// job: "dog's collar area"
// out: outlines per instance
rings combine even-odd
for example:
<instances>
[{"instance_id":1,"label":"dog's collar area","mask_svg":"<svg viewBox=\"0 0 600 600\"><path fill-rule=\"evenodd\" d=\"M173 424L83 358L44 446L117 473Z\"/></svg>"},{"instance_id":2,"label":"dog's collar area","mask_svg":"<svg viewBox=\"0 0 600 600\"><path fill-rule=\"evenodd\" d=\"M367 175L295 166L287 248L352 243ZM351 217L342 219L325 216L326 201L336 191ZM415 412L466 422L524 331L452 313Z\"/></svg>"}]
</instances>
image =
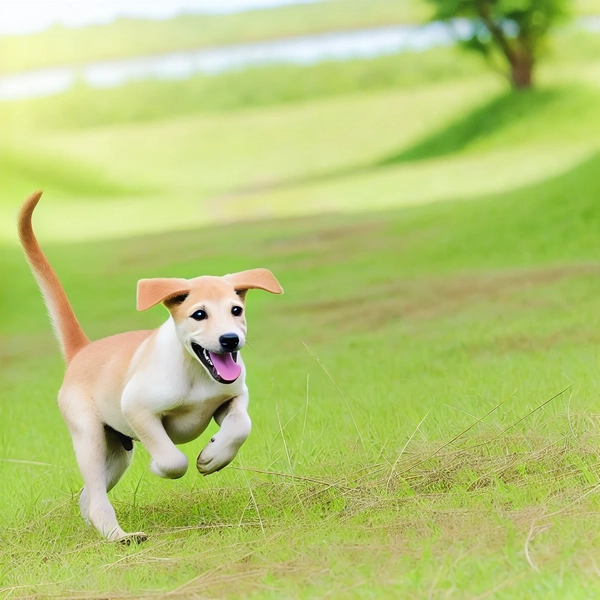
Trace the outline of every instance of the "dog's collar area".
<instances>
[{"instance_id":1,"label":"dog's collar area","mask_svg":"<svg viewBox=\"0 0 600 600\"><path fill-rule=\"evenodd\" d=\"M191 346L194 353L202 364L216 381L223 384L230 384L235 382L241 373L241 368L237 363L237 352L226 353L214 353L206 349L192 341Z\"/></svg>"}]
</instances>

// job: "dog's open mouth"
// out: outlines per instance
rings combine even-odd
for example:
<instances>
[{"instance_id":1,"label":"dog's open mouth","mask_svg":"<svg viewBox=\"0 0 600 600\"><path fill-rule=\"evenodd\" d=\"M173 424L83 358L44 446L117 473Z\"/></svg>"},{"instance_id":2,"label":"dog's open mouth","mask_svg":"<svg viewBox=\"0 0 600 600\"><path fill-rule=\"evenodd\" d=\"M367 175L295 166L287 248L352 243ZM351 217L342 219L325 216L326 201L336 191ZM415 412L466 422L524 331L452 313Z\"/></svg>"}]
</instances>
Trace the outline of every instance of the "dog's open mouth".
<instances>
[{"instance_id":1,"label":"dog's open mouth","mask_svg":"<svg viewBox=\"0 0 600 600\"><path fill-rule=\"evenodd\" d=\"M191 345L194 352L213 378L217 381L224 384L230 384L236 381L241 372L241 367L237 363L237 352L217 354L209 351L193 341Z\"/></svg>"}]
</instances>

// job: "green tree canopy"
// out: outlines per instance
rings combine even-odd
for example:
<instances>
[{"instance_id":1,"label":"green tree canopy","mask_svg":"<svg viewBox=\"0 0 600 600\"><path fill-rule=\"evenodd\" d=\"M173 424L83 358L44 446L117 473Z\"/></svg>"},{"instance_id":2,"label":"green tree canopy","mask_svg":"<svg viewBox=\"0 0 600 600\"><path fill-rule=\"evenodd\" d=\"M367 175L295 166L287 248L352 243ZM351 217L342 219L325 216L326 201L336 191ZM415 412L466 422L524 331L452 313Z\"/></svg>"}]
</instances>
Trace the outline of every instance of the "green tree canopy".
<instances>
[{"instance_id":1,"label":"green tree canopy","mask_svg":"<svg viewBox=\"0 0 600 600\"><path fill-rule=\"evenodd\" d=\"M428 0L435 8L433 19L449 22L457 18L468 18L473 24L473 32L470 39L463 41L464 45L483 54L490 63L500 67L516 89L528 88L532 86L534 68L552 26L566 18L569 13L571 0Z\"/></svg>"}]
</instances>

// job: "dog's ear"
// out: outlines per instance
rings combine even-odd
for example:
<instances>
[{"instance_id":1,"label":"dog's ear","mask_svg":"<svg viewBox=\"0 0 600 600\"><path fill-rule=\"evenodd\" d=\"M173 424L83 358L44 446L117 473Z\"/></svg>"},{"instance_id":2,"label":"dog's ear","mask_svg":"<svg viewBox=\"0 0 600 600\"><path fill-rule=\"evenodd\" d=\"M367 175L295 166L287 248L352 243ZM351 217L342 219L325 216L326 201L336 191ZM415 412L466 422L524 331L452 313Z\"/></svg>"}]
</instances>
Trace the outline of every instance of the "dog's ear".
<instances>
[{"instance_id":1,"label":"dog's ear","mask_svg":"<svg viewBox=\"0 0 600 600\"><path fill-rule=\"evenodd\" d=\"M175 301L182 297L181 300L185 299L189 293L189 283L186 279L178 278L155 278L151 279L142 279L138 281L137 288L137 310L142 311L146 310L162 302L168 305L170 300Z\"/></svg>"},{"instance_id":2,"label":"dog's ear","mask_svg":"<svg viewBox=\"0 0 600 600\"><path fill-rule=\"evenodd\" d=\"M283 289L275 277L269 270L262 268L258 268L227 275L223 278L232 283L237 294L244 298L248 289L260 289L275 294L283 294Z\"/></svg>"}]
</instances>

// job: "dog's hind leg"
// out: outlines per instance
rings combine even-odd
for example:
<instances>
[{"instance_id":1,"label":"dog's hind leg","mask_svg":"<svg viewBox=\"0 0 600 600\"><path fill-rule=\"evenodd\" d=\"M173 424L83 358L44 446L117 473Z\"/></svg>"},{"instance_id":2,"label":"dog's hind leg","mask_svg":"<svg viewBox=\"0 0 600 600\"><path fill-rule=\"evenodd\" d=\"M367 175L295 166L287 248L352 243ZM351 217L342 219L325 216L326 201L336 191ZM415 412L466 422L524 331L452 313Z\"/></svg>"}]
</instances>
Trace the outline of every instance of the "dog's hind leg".
<instances>
[{"instance_id":1,"label":"dog's hind leg","mask_svg":"<svg viewBox=\"0 0 600 600\"><path fill-rule=\"evenodd\" d=\"M133 458L134 452L132 440L129 449L125 448L118 433L110 428L105 427L105 432L106 452L105 459L106 489L108 493L118 482L129 466ZM85 486L80 496L79 504L82 516L86 522L90 523L89 514L89 495Z\"/></svg>"},{"instance_id":2,"label":"dog's hind leg","mask_svg":"<svg viewBox=\"0 0 600 600\"><path fill-rule=\"evenodd\" d=\"M143 541L147 537L142 533L128 534L119 526L114 509L110 503L107 493L118 481L131 461L133 451L127 452L123 447L116 433L107 431L97 414L88 408L71 401L66 408L63 393L60 405L72 438L77 461L84 481L84 486L79 503L83 518L100 532L102 536L112 541L121 540L128 541L132 539L136 541Z\"/></svg>"},{"instance_id":3,"label":"dog's hind leg","mask_svg":"<svg viewBox=\"0 0 600 600\"><path fill-rule=\"evenodd\" d=\"M75 452L80 471L84 481L84 488L80 501L82 516L91 524L105 537L110 540L117 540L127 535L118 524L114 510L108 499L107 492L108 474L107 470L108 460L108 450L104 433L104 427L100 421L96 421L94 424L88 423L84 425L80 422L76 428L70 428Z\"/></svg>"},{"instance_id":4,"label":"dog's hind leg","mask_svg":"<svg viewBox=\"0 0 600 600\"><path fill-rule=\"evenodd\" d=\"M110 428L105 427L105 441L106 445L105 466L106 492L108 492L116 485L131 463L134 453L134 448L132 440L126 447L119 434ZM90 498L87 492L87 487L84 487L80 499L80 507L82 515L88 524L92 523L89 517L89 505ZM119 537L113 537L108 539L116 539L128 544L132 541L139 543L144 541L148 538L144 532L137 532L132 534L125 533Z\"/></svg>"}]
</instances>

